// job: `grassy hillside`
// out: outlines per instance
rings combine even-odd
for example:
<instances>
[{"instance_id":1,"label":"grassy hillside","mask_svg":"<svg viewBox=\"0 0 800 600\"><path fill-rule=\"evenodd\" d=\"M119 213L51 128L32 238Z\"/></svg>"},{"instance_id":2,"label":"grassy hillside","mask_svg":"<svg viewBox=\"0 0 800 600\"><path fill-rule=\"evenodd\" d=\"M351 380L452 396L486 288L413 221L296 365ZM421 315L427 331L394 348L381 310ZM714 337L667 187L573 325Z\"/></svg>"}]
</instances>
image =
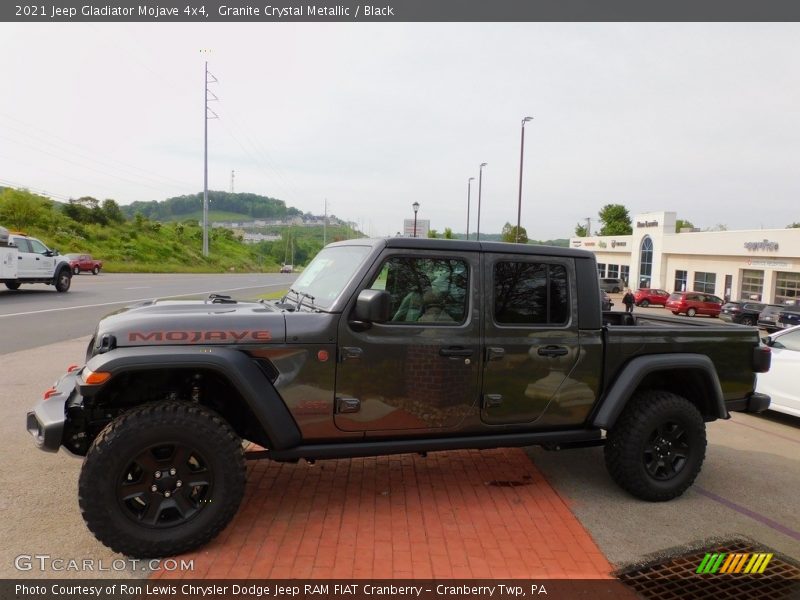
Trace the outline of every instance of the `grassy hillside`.
<instances>
[{"instance_id":1,"label":"grassy hillside","mask_svg":"<svg viewBox=\"0 0 800 600\"><path fill-rule=\"evenodd\" d=\"M303 215L302 211L292 207L287 207L284 201L261 195L249 193L232 193L210 190L208 194L209 204L209 211L217 214L233 216L214 218L210 220L252 220L257 218L270 219L280 219ZM202 219L203 193L169 198L163 201L135 202L121 208L127 218L132 218L138 213L152 220L164 221L181 220L191 218Z\"/></svg>"},{"instance_id":2,"label":"grassy hillside","mask_svg":"<svg viewBox=\"0 0 800 600\"><path fill-rule=\"evenodd\" d=\"M0 193L0 224L11 229L21 230L40 239L63 254L71 252L86 252L103 261L106 271L129 272L185 272L278 271L280 263L261 246L243 244L230 230L212 228L209 232L210 257L202 257L202 230L197 224L176 222L164 224L146 219L140 215L127 221L114 201L104 201L101 205L94 199L84 199L62 206L48 199L26 191L7 188Z\"/></svg>"}]
</instances>

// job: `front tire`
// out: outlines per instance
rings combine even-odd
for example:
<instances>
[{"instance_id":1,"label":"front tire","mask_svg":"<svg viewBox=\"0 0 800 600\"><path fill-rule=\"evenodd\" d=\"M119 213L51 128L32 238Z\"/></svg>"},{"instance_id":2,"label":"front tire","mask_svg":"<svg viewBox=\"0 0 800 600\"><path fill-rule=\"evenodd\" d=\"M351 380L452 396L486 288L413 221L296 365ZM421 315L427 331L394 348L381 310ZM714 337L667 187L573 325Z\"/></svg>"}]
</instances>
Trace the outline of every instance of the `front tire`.
<instances>
[{"instance_id":1,"label":"front tire","mask_svg":"<svg viewBox=\"0 0 800 600\"><path fill-rule=\"evenodd\" d=\"M72 274L69 268L63 266L56 276L54 284L57 291L62 293L68 291L71 285Z\"/></svg>"},{"instance_id":2,"label":"front tire","mask_svg":"<svg viewBox=\"0 0 800 600\"><path fill-rule=\"evenodd\" d=\"M82 514L89 528L98 540L116 552L140 558L170 556L186 552L207 543L227 525L238 510L245 490L245 463L241 440L222 417L210 409L185 402L165 401L142 405L127 412L110 423L93 442L86 456L79 479L79 501Z\"/></svg>"},{"instance_id":3,"label":"front tire","mask_svg":"<svg viewBox=\"0 0 800 600\"><path fill-rule=\"evenodd\" d=\"M98 275L100 271L100 268L97 266L95 266L92 270L93 275Z\"/></svg>"},{"instance_id":4,"label":"front tire","mask_svg":"<svg viewBox=\"0 0 800 600\"><path fill-rule=\"evenodd\" d=\"M751 326L755 325L754 320L752 317L745 317L741 319L741 324L747 326Z\"/></svg>"},{"instance_id":5,"label":"front tire","mask_svg":"<svg viewBox=\"0 0 800 600\"><path fill-rule=\"evenodd\" d=\"M80 274L80 267L76 266L73 269L73 274L76 275Z\"/></svg>"},{"instance_id":6,"label":"front tire","mask_svg":"<svg viewBox=\"0 0 800 600\"><path fill-rule=\"evenodd\" d=\"M608 434L605 449L605 462L610 475L619 486L637 498L649 501L665 501L680 496L694 481L702 466L706 448L706 435L704 421L698 409L686 399L673 393L659 390L650 390L634 396Z\"/></svg>"},{"instance_id":7,"label":"front tire","mask_svg":"<svg viewBox=\"0 0 800 600\"><path fill-rule=\"evenodd\" d=\"M8 289L14 291L18 290L19 289L21 284L18 282L6 282L5 284Z\"/></svg>"},{"instance_id":8,"label":"front tire","mask_svg":"<svg viewBox=\"0 0 800 600\"><path fill-rule=\"evenodd\" d=\"M697 315L696 309L692 308L690 308L686 311L686 315L689 317L693 317Z\"/></svg>"}]
</instances>

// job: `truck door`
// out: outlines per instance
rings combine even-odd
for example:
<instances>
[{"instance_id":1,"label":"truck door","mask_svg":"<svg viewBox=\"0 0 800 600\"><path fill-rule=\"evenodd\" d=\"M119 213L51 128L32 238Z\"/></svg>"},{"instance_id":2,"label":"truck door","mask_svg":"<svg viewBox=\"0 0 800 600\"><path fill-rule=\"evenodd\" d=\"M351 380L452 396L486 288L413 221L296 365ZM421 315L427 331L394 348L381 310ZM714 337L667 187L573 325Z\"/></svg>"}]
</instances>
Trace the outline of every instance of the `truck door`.
<instances>
[{"instance_id":1,"label":"truck door","mask_svg":"<svg viewBox=\"0 0 800 600\"><path fill-rule=\"evenodd\" d=\"M479 275L479 254L470 252L442 252L397 249L386 251L364 280L346 309L340 323L336 388L335 424L341 430L368 432L372 435L390 435L398 430L423 432L457 427L468 415L476 416L479 392L480 356L480 316L477 310ZM388 291L391 299L391 319L384 323L372 323L366 329L348 318L361 289L379 289Z\"/></svg>"},{"instance_id":2,"label":"truck door","mask_svg":"<svg viewBox=\"0 0 800 600\"><path fill-rule=\"evenodd\" d=\"M35 257L34 262L37 273L36 276L44 278L54 275L55 259L53 256L48 256L49 251L45 245L38 240L34 239L29 239L31 250Z\"/></svg>"},{"instance_id":3,"label":"truck door","mask_svg":"<svg viewBox=\"0 0 800 600\"><path fill-rule=\"evenodd\" d=\"M481 419L488 424L530 423L542 415L555 398L561 406L569 401L565 394L581 394L581 390L593 394L589 388L568 378L581 353L577 319L577 299L573 260L568 258L533 255L486 254L485 258L484 281L486 308L484 327L485 356L481 404ZM584 300L597 302L597 296L593 296Z\"/></svg>"},{"instance_id":4,"label":"truck door","mask_svg":"<svg viewBox=\"0 0 800 600\"><path fill-rule=\"evenodd\" d=\"M19 279L28 278L35 278L39 276L38 262L36 261L37 255L32 252L30 242L27 238L13 237L9 238L17 247L18 251L17 264L17 275Z\"/></svg>"}]
</instances>

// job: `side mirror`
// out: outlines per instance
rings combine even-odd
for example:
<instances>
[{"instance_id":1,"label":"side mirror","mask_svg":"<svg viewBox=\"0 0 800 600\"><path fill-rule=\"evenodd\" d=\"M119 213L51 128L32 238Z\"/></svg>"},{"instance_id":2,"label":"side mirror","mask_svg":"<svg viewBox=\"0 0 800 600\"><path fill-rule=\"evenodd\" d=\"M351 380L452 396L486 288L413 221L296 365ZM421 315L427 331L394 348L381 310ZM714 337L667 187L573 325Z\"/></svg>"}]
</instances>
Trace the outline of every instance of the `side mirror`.
<instances>
[{"instance_id":1,"label":"side mirror","mask_svg":"<svg viewBox=\"0 0 800 600\"><path fill-rule=\"evenodd\" d=\"M762 338L761 339L761 340L765 345L770 347L773 345L774 341L772 337L771 336L767 336Z\"/></svg>"},{"instance_id":2,"label":"side mirror","mask_svg":"<svg viewBox=\"0 0 800 600\"><path fill-rule=\"evenodd\" d=\"M57 252L53 250L47 250L44 252L44 256L49 257L51 257L57 255Z\"/></svg>"},{"instance_id":3,"label":"side mirror","mask_svg":"<svg viewBox=\"0 0 800 600\"><path fill-rule=\"evenodd\" d=\"M389 293L384 290L379 290L365 289L360 292L357 299L354 314L354 320L369 323L381 323L389 320L391 315L391 298Z\"/></svg>"}]
</instances>

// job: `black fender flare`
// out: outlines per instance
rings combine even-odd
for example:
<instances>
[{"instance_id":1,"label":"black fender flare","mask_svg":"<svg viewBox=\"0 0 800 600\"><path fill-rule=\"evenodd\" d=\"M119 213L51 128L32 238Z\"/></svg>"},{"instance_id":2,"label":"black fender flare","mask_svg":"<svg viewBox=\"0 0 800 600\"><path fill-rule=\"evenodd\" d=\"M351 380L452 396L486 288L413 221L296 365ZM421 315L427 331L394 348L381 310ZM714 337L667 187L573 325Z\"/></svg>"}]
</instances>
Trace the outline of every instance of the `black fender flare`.
<instances>
[{"instance_id":1,"label":"black fender flare","mask_svg":"<svg viewBox=\"0 0 800 600\"><path fill-rule=\"evenodd\" d=\"M255 416L274 449L281 450L295 447L300 444L302 437L299 429L284 402L254 358L239 350L218 347L169 346L165 347L143 347L119 348L93 357L86 363L86 368L95 372L106 372L111 374L110 382L117 375L133 371L186 369L197 368L211 370L225 377L237 390ZM82 395L89 396L96 394L102 386L82 384L80 390Z\"/></svg>"},{"instance_id":2,"label":"black fender flare","mask_svg":"<svg viewBox=\"0 0 800 600\"><path fill-rule=\"evenodd\" d=\"M634 358L625 365L603 397L592 421L592 425L604 429L611 429L627 403L646 376L655 372L681 370L697 370L702 373L707 393L710 395L710 404L713 416L724 419L729 418L717 372L710 358L702 354L686 353L682 354L659 354L639 356Z\"/></svg>"}]
</instances>

